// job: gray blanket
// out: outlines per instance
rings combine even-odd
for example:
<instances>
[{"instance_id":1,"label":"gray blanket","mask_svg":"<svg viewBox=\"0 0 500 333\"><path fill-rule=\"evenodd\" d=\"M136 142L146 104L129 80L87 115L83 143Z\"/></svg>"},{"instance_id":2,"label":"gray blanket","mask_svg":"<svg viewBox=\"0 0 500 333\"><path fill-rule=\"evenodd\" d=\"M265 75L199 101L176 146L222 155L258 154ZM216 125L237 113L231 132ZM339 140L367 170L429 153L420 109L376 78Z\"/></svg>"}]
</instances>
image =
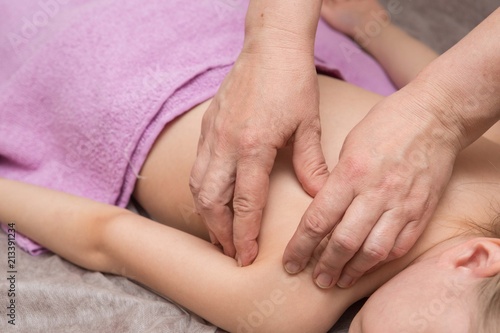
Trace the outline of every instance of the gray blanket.
<instances>
[{"instance_id":1,"label":"gray blanket","mask_svg":"<svg viewBox=\"0 0 500 333\"><path fill-rule=\"evenodd\" d=\"M5 234L0 231L0 332L215 332L217 328L179 307L124 278L86 271L69 263L55 255L49 254L33 258L20 250L16 250L15 297L15 326L9 324L8 293L11 286L7 265L7 239ZM413 35L422 40L439 52L444 52L461 38L490 13L500 5L500 0L400 0L404 10L392 19ZM348 324L359 305L348 312L330 332L347 332Z\"/></svg>"}]
</instances>

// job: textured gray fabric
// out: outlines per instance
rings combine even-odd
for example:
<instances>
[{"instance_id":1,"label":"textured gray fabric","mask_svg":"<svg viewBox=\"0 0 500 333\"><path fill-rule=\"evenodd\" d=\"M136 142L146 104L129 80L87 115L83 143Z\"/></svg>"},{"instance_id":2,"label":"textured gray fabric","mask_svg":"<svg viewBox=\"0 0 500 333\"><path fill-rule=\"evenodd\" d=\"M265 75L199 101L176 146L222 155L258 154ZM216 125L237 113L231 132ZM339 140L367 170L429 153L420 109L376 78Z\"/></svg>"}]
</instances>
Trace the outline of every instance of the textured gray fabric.
<instances>
[{"instance_id":1,"label":"textured gray fabric","mask_svg":"<svg viewBox=\"0 0 500 333\"><path fill-rule=\"evenodd\" d=\"M381 4L394 6L394 2L400 2L402 10L401 13L392 16L394 22L411 34L424 42L438 52L441 53L447 50L462 38L485 18L500 6L500 0L389 0L380 0Z\"/></svg>"},{"instance_id":2,"label":"textured gray fabric","mask_svg":"<svg viewBox=\"0 0 500 333\"><path fill-rule=\"evenodd\" d=\"M189 314L177 306L123 278L83 270L51 254L36 257L32 257L21 251L17 250L16 299L16 326L8 325L6 313L7 293L9 286L7 279L7 239L5 233L0 233L0 332L213 332L217 329L197 317ZM403 11L393 17L394 21L413 35L422 40L439 52L445 51L500 5L500 0L453 0L402 0ZM359 306L350 310L330 332L334 333L347 332L348 324ZM386 3L394 0L382 0Z\"/></svg>"},{"instance_id":3,"label":"textured gray fabric","mask_svg":"<svg viewBox=\"0 0 500 333\"><path fill-rule=\"evenodd\" d=\"M15 327L8 323L9 318L5 315L7 302L7 291L10 287L10 283L7 279L7 239L3 231L0 235L0 303L1 307L0 332L46 332L50 333L83 332L190 332L203 333L214 332L216 328L189 314L182 309L131 282L124 278L83 270L55 255L48 254L37 257L33 257L20 250L16 251L16 282L15 286L16 316Z\"/></svg>"}]
</instances>

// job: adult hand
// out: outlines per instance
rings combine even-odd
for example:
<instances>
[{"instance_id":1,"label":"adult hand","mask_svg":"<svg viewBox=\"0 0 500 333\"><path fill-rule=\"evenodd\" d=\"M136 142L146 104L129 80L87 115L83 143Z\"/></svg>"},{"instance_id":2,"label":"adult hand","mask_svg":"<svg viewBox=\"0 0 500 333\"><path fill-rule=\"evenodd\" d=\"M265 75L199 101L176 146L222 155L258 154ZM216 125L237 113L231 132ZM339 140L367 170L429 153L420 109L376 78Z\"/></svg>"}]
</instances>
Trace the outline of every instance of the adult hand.
<instances>
[{"instance_id":1,"label":"adult hand","mask_svg":"<svg viewBox=\"0 0 500 333\"><path fill-rule=\"evenodd\" d=\"M269 175L273 166L277 150L288 144L293 144L293 162L296 173L305 190L312 195L316 194L326 180L328 172L320 144L319 91L312 53L292 52L268 48L257 52L243 51L204 115L196 160L191 173L190 184L197 210L201 215L209 231L211 241L222 245L225 254L237 258L238 264L244 266L252 263L258 252L257 238L259 233L261 217L268 196Z\"/></svg>"},{"instance_id":2,"label":"adult hand","mask_svg":"<svg viewBox=\"0 0 500 333\"><path fill-rule=\"evenodd\" d=\"M320 256L313 273L313 277L319 287L329 288L336 284L342 287L350 287L366 272L379 263L401 257L412 247L425 228L451 175L454 162L459 150L455 134L431 111L439 110L446 105L432 105L433 98L422 95L417 98L403 90L378 103L361 122L347 136L340 154L339 162L332 171L327 182L314 199L304 215L296 232L287 247L282 260L288 273L296 273L305 267L314 253Z\"/></svg>"}]
</instances>

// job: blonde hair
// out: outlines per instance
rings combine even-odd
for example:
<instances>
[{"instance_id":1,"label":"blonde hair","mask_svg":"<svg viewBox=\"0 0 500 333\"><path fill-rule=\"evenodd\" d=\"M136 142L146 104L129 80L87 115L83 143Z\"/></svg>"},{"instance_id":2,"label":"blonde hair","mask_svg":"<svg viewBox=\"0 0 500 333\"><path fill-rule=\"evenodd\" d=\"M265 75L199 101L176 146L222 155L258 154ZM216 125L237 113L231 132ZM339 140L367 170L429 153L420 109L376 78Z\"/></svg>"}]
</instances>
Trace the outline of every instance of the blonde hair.
<instances>
[{"instance_id":1,"label":"blonde hair","mask_svg":"<svg viewBox=\"0 0 500 333\"><path fill-rule=\"evenodd\" d=\"M489 333L498 333L500 326L500 274L487 279L486 281L482 282L479 288L479 307L480 311L478 314L480 332Z\"/></svg>"},{"instance_id":2,"label":"blonde hair","mask_svg":"<svg viewBox=\"0 0 500 333\"><path fill-rule=\"evenodd\" d=\"M500 274L487 279L479 284L479 313L476 315L479 322L480 332L489 333L495 333L499 332L500 324ZM490 231L492 237L500 238L500 214L492 223Z\"/></svg>"}]
</instances>

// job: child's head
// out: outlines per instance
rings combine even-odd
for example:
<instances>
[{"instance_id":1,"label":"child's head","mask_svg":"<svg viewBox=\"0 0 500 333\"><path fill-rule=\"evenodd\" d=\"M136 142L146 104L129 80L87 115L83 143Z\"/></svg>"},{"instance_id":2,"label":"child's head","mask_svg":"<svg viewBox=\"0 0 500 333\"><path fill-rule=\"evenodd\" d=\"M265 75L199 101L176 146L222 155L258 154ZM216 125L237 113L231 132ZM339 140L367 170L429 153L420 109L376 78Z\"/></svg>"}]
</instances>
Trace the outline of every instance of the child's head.
<instances>
[{"instance_id":1,"label":"child's head","mask_svg":"<svg viewBox=\"0 0 500 333\"><path fill-rule=\"evenodd\" d=\"M458 333L481 332L497 332L500 325L500 244L500 218L495 221L491 229L483 230L481 237L477 235L463 235L439 244L427 252L412 264L386 283L371 296L353 321L349 333L381 333L454 332ZM482 237L486 232L488 237Z\"/></svg>"}]
</instances>

